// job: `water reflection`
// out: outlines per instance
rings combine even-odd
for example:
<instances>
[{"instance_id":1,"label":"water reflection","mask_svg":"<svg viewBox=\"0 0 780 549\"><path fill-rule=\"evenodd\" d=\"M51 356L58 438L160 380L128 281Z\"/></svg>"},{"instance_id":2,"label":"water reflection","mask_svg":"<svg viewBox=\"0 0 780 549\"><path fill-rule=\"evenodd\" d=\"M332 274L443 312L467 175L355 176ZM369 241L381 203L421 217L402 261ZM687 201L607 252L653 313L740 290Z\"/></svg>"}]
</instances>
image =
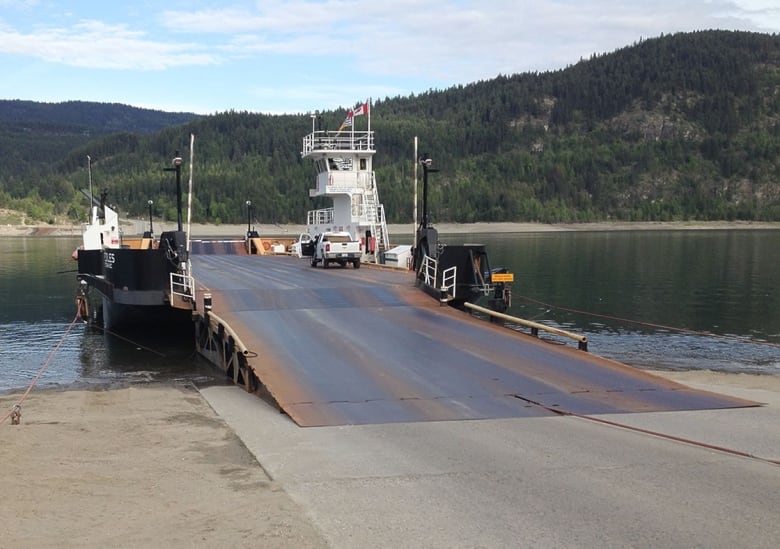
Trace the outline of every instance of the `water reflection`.
<instances>
[{"instance_id":1,"label":"water reflection","mask_svg":"<svg viewBox=\"0 0 780 549\"><path fill-rule=\"evenodd\" d=\"M36 387L56 387L76 383L92 385L119 382L202 378L215 375L214 369L194 353L193 338L177 338L150 336L128 341L87 326L80 322L72 323L75 317L75 264L70 255L80 241L75 238L12 237L0 239L0 370L0 392L27 387L42 368L46 368Z\"/></svg>"},{"instance_id":2,"label":"water reflection","mask_svg":"<svg viewBox=\"0 0 780 549\"><path fill-rule=\"evenodd\" d=\"M210 364L195 353L192 338L169 339L157 336L129 339L108 333L80 322L75 324L50 322L26 323L28 322L4 323L0 337L0 392L27 387L43 368L44 372L37 384L37 388L49 388L75 384L82 386L101 386L115 384L160 381L213 381L222 377Z\"/></svg>"},{"instance_id":3,"label":"water reflection","mask_svg":"<svg viewBox=\"0 0 780 549\"><path fill-rule=\"evenodd\" d=\"M101 382L115 380L126 381L190 380L214 377L216 371L194 351L194 338L169 338L162 334L135 334L131 339L122 335L106 333L94 327L88 327L84 331L79 352L80 370L80 378L89 382Z\"/></svg>"},{"instance_id":4,"label":"water reflection","mask_svg":"<svg viewBox=\"0 0 780 549\"><path fill-rule=\"evenodd\" d=\"M679 369L704 369L780 373L780 297L775 286L780 277L780 231L702 231L630 231L502 234L498 235L444 235L443 240L450 243L479 242L488 245L492 266L505 266L515 273L514 298L509 314L536 320L589 336L591 352L637 366ZM682 333L666 327L731 336L720 338ZM744 342L751 339L775 345L757 345Z\"/></svg>"}]
</instances>

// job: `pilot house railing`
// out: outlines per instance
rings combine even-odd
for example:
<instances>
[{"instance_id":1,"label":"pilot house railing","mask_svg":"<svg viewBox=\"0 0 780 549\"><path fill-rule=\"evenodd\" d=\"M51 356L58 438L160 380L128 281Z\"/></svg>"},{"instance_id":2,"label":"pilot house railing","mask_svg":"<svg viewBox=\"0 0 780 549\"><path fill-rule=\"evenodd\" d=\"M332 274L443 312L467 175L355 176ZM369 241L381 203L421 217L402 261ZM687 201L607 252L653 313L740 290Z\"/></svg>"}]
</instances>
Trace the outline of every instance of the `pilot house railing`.
<instances>
[{"instance_id":1,"label":"pilot house railing","mask_svg":"<svg viewBox=\"0 0 780 549\"><path fill-rule=\"evenodd\" d=\"M303 138L302 153L303 157L318 151L373 151L374 143L374 131L321 131L313 132Z\"/></svg>"}]
</instances>

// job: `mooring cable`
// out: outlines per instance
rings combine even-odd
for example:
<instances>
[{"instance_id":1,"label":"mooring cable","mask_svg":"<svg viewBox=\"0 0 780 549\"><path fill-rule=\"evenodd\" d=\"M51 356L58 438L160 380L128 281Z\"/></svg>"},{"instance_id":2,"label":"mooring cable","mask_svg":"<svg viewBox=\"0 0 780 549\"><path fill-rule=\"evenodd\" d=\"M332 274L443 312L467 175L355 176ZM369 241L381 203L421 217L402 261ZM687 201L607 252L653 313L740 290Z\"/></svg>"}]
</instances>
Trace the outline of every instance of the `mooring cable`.
<instances>
[{"instance_id":1,"label":"mooring cable","mask_svg":"<svg viewBox=\"0 0 780 549\"><path fill-rule=\"evenodd\" d=\"M61 347L65 340L65 339L72 329L80 319L80 315L78 312L67 328L57 344L52 350L34 378L18 401L12 407L0 420L0 425L4 423L14 412L14 409L20 409L22 404L45 372Z\"/></svg>"},{"instance_id":2,"label":"mooring cable","mask_svg":"<svg viewBox=\"0 0 780 549\"><path fill-rule=\"evenodd\" d=\"M634 324L693 335L719 338L749 344L768 346L780 348L780 344L767 341L762 341L724 334L716 334L711 332L692 330L693 329L675 327L656 323L623 318L605 314L597 313L550 304L527 296L519 295L520 299L551 309L559 310L581 315L598 317L626 323Z\"/></svg>"},{"instance_id":3,"label":"mooring cable","mask_svg":"<svg viewBox=\"0 0 780 549\"><path fill-rule=\"evenodd\" d=\"M154 354L165 359L166 355L165 354L143 345L137 342L101 326L94 324L92 326L99 329L105 333L112 336L131 344L139 348Z\"/></svg>"}]
</instances>

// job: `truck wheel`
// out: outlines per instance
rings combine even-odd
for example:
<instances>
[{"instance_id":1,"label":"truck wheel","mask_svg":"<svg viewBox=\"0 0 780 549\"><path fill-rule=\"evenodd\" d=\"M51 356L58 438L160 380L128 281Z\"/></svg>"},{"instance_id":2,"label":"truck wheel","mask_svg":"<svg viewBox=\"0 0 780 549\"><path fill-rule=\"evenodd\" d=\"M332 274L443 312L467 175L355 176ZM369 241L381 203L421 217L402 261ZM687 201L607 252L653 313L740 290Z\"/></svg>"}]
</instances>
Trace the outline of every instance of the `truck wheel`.
<instances>
[{"instance_id":1,"label":"truck wheel","mask_svg":"<svg viewBox=\"0 0 780 549\"><path fill-rule=\"evenodd\" d=\"M360 259L357 259L353 261L353 266L355 269L359 269L361 264Z\"/></svg>"},{"instance_id":2,"label":"truck wheel","mask_svg":"<svg viewBox=\"0 0 780 549\"><path fill-rule=\"evenodd\" d=\"M326 269L329 267L330 260L327 258L323 258L323 268Z\"/></svg>"}]
</instances>

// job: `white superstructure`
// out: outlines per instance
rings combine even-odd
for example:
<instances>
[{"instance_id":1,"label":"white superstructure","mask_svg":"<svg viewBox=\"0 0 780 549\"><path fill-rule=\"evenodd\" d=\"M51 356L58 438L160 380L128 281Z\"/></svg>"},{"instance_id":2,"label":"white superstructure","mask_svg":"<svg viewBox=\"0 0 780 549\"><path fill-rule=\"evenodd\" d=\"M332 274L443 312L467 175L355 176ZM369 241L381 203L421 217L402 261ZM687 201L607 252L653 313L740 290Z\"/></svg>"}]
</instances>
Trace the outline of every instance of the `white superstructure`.
<instances>
[{"instance_id":1,"label":"white superstructure","mask_svg":"<svg viewBox=\"0 0 780 549\"><path fill-rule=\"evenodd\" d=\"M119 248L121 245L121 237L118 216L117 212L112 209L105 204L105 193L97 205L93 199L93 204L90 210L90 219L89 223L82 224L83 249L88 250L98 250L104 248Z\"/></svg>"},{"instance_id":2,"label":"white superstructure","mask_svg":"<svg viewBox=\"0 0 780 549\"><path fill-rule=\"evenodd\" d=\"M375 174L372 168L372 158L375 153L373 133L370 129L370 114L368 102L349 112L341 130L337 131L314 130L303 138L302 157L312 159L315 169L315 187L309 190L310 197L328 196L334 205L330 208L308 211L307 228L311 236L331 231L348 231L355 240L362 240L364 253L362 260L366 262L379 262L380 253L389 248L389 238L383 205L379 201ZM354 127L354 115L367 114L368 130L356 131ZM349 129L342 131L347 124Z\"/></svg>"}]
</instances>

